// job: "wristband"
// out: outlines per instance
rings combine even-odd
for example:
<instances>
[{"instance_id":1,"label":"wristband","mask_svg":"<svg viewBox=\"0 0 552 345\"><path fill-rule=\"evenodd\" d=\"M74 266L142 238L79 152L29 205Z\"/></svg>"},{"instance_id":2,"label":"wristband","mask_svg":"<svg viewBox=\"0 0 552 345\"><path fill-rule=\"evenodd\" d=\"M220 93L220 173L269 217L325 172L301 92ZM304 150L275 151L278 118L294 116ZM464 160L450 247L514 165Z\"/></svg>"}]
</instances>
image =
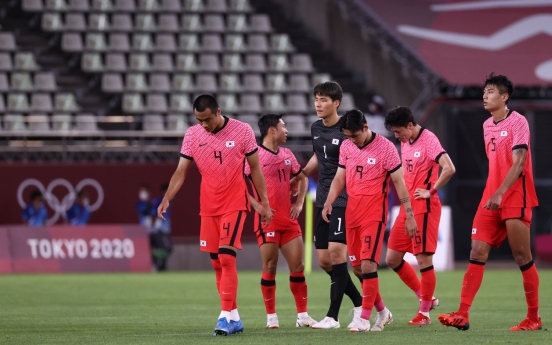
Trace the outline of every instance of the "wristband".
<instances>
[{"instance_id":1,"label":"wristband","mask_svg":"<svg viewBox=\"0 0 552 345\"><path fill-rule=\"evenodd\" d=\"M438 191L432 187L431 187L429 191L430 195L433 195L437 193Z\"/></svg>"}]
</instances>

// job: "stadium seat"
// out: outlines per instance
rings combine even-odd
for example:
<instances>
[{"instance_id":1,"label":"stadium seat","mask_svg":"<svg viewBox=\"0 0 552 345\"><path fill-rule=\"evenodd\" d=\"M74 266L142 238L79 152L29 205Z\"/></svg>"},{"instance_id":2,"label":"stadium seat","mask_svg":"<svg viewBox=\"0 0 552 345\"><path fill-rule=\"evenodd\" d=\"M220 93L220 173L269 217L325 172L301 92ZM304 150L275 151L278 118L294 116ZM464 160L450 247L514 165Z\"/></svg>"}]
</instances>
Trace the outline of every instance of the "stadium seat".
<instances>
[{"instance_id":1,"label":"stadium seat","mask_svg":"<svg viewBox=\"0 0 552 345\"><path fill-rule=\"evenodd\" d=\"M85 49L89 51L98 51L100 52L107 51L107 44L105 36L103 33L88 33L87 35L86 33L86 38Z\"/></svg>"},{"instance_id":2,"label":"stadium seat","mask_svg":"<svg viewBox=\"0 0 552 345\"><path fill-rule=\"evenodd\" d=\"M60 13L44 13L42 16L41 23L41 29L47 32L53 32L62 31L64 28Z\"/></svg>"},{"instance_id":3,"label":"stadium seat","mask_svg":"<svg viewBox=\"0 0 552 345\"><path fill-rule=\"evenodd\" d=\"M15 91L32 91L34 88L30 73L20 72L15 72L11 74L11 89Z\"/></svg>"},{"instance_id":4,"label":"stadium seat","mask_svg":"<svg viewBox=\"0 0 552 345\"><path fill-rule=\"evenodd\" d=\"M5 112L6 108L5 106L3 94L2 96L1 94L0 99L0 114Z\"/></svg>"},{"instance_id":5,"label":"stadium seat","mask_svg":"<svg viewBox=\"0 0 552 345\"><path fill-rule=\"evenodd\" d=\"M287 55L285 54L273 54L269 56L269 66L270 70L275 71L286 72L290 70L289 61L288 63Z\"/></svg>"},{"instance_id":6,"label":"stadium seat","mask_svg":"<svg viewBox=\"0 0 552 345\"><path fill-rule=\"evenodd\" d=\"M155 71L164 72L173 72L174 69L173 62L171 54L154 54L153 57L153 66L152 66Z\"/></svg>"},{"instance_id":7,"label":"stadium seat","mask_svg":"<svg viewBox=\"0 0 552 345\"><path fill-rule=\"evenodd\" d=\"M104 13L93 13L89 15L88 20L88 29L92 31L106 31L110 29L108 18L108 15Z\"/></svg>"},{"instance_id":8,"label":"stadium seat","mask_svg":"<svg viewBox=\"0 0 552 345\"><path fill-rule=\"evenodd\" d=\"M216 72L220 71L220 67L218 55L216 54L202 54L199 61L200 69L205 72Z\"/></svg>"},{"instance_id":9,"label":"stadium seat","mask_svg":"<svg viewBox=\"0 0 552 345\"><path fill-rule=\"evenodd\" d=\"M147 72L151 70L150 62L149 61L148 54L139 53L137 54L131 54L130 56L129 69L135 71L140 71Z\"/></svg>"},{"instance_id":10,"label":"stadium seat","mask_svg":"<svg viewBox=\"0 0 552 345\"><path fill-rule=\"evenodd\" d=\"M240 34L230 34L225 36L225 48L227 51L242 52L249 50L245 41L244 35Z\"/></svg>"},{"instance_id":11,"label":"stadium seat","mask_svg":"<svg viewBox=\"0 0 552 345\"><path fill-rule=\"evenodd\" d=\"M67 114L54 114L51 119L51 125L53 130L60 131L66 131L71 130L71 125L72 119L71 115Z\"/></svg>"},{"instance_id":12,"label":"stadium seat","mask_svg":"<svg viewBox=\"0 0 552 345\"><path fill-rule=\"evenodd\" d=\"M268 15L264 14L255 14L250 16L250 31L252 31L262 33L271 33L273 30L271 26L270 19Z\"/></svg>"},{"instance_id":13,"label":"stadium seat","mask_svg":"<svg viewBox=\"0 0 552 345\"><path fill-rule=\"evenodd\" d=\"M23 131L27 129L24 119L23 115L19 114L6 114L4 117L4 130L9 131Z\"/></svg>"},{"instance_id":14,"label":"stadium seat","mask_svg":"<svg viewBox=\"0 0 552 345\"><path fill-rule=\"evenodd\" d=\"M204 29L205 31L221 33L225 31L225 25L223 16L218 14L209 14L204 16Z\"/></svg>"},{"instance_id":15,"label":"stadium seat","mask_svg":"<svg viewBox=\"0 0 552 345\"><path fill-rule=\"evenodd\" d=\"M68 3L68 9L69 11L80 12L89 12L90 9L88 0L69 0Z\"/></svg>"},{"instance_id":16,"label":"stadium seat","mask_svg":"<svg viewBox=\"0 0 552 345\"><path fill-rule=\"evenodd\" d=\"M132 37L132 46L133 50L140 51L148 52L154 50L154 46L152 38L150 34L134 34Z\"/></svg>"},{"instance_id":17,"label":"stadium seat","mask_svg":"<svg viewBox=\"0 0 552 345\"><path fill-rule=\"evenodd\" d=\"M115 13L117 14L113 14L111 21L111 30L113 31L128 32L132 32L134 29L131 17L129 14L125 13Z\"/></svg>"},{"instance_id":18,"label":"stadium seat","mask_svg":"<svg viewBox=\"0 0 552 345\"><path fill-rule=\"evenodd\" d=\"M175 74L172 79L172 90L179 92L190 92L195 90L196 88L193 82L192 75L190 74Z\"/></svg>"},{"instance_id":19,"label":"stadium seat","mask_svg":"<svg viewBox=\"0 0 552 345\"><path fill-rule=\"evenodd\" d=\"M196 79L197 88L200 92L215 93L217 92L217 82L214 74L199 74Z\"/></svg>"},{"instance_id":20,"label":"stadium seat","mask_svg":"<svg viewBox=\"0 0 552 345\"><path fill-rule=\"evenodd\" d=\"M180 0L160 0L160 5L159 7L160 11L167 12L172 12L177 13L182 11Z\"/></svg>"},{"instance_id":21,"label":"stadium seat","mask_svg":"<svg viewBox=\"0 0 552 345\"><path fill-rule=\"evenodd\" d=\"M0 53L0 71L7 71L11 72L13 68L12 59L10 53Z\"/></svg>"},{"instance_id":22,"label":"stadium seat","mask_svg":"<svg viewBox=\"0 0 552 345\"><path fill-rule=\"evenodd\" d=\"M134 29L137 31L152 32L156 31L156 25L154 16L150 13L140 13L135 16Z\"/></svg>"},{"instance_id":23,"label":"stadium seat","mask_svg":"<svg viewBox=\"0 0 552 345\"><path fill-rule=\"evenodd\" d=\"M122 108L123 112L128 113L143 113L145 110L142 97L140 94L125 94L123 95L122 104Z\"/></svg>"},{"instance_id":24,"label":"stadium seat","mask_svg":"<svg viewBox=\"0 0 552 345\"><path fill-rule=\"evenodd\" d=\"M261 118L257 115L251 114L246 114L242 115L238 115L236 119L242 122L249 124L253 130L256 136L260 136L260 130L258 124L259 118Z\"/></svg>"},{"instance_id":25,"label":"stadium seat","mask_svg":"<svg viewBox=\"0 0 552 345\"><path fill-rule=\"evenodd\" d=\"M106 66L106 70L116 72L122 72L126 71L127 68L125 56L124 54L116 53L109 53L111 54L106 54L105 58Z\"/></svg>"},{"instance_id":26,"label":"stadium seat","mask_svg":"<svg viewBox=\"0 0 552 345\"><path fill-rule=\"evenodd\" d=\"M312 63L311 58L309 54L294 54L292 57L292 68L294 71L301 72L312 72L314 69L312 65Z\"/></svg>"},{"instance_id":27,"label":"stadium seat","mask_svg":"<svg viewBox=\"0 0 552 345\"><path fill-rule=\"evenodd\" d=\"M227 18L227 31L234 32L248 32L249 30L249 24L248 26L246 15L242 14L230 14Z\"/></svg>"},{"instance_id":28,"label":"stadium seat","mask_svg":"<svg viewBox=\"0 0 552 345\"><path fill-rule=\"evenodd\" d=\"M130 44L128 35L125 33L111 33L109 36L109 50L115 52L126 52L130 51Z\"/></svg>"},{"instance_id":29,"label":"stadium seat","mask_svg":"<svg viewBox=\"0 0 552 345\"><path fill-rule=\"evenodd\" d=\"M67 10L67 6L65 0L45 0L45 6L47 10L58 11L63 11Z\"/></svg>"},{"instance_id":30,"label":"stadium seat","mask_svg":"<svg viewBox=\"0 0 552 345\"><path fill-rule=\"evenodd\" d=\"M199 39L197 34L183 34L179 36L179 49L183 51L190 52L194 52L201 51L201 46L199 43Z\"/></svg>"},{"instance_id":31,"label":"stadium seat","mask_svg":"<svg viewBox=\"0 0 552 345\"><path fill-rule=\"evenodd\" d=\"M192 103L191 103L188 95L184 94L171 94L170 99L170 110L174 112L188 112L192 111Z\"/></svg>"},{"instance_id":32,"label":"stadium seat","mask_svg":"<svg viewBox=\"0 0 552 345\"><path fill-rule=\"evenodd\" d=\"M311 84L313 85L317 85L317 84L329 81L332 81L330 74L324 73L319 73L317 74L313 74L311 78Z\"/></svg>"},{"instance_id":33,"label":"stadium seat","mask_svg":"<svg viewBox=\"0 0 552 345\"><path fill-rule=\"evenodd\" d=\"M114 0L114 3L113 10L117 12L134 12L136 11L135 2L134 0Z\"/></svg>"},{"instance_id":34,"label":"stadium seat","mask_svg":"<svg viewBox=\"0 0 552 345\"><path fill-rule=\"evenodd\" d=\"M57 86L55 76L53 72L38 72L40 73L35 73L34 78L34 86L35 90L52 92L57 90Z\"/></svg>"},{"instance_id":35,"label":"stadium seat","mask_svg":"<svg viewBox=\"0 0 552 345\"><path fill-rule=\"evenodd\" d=\"M288 35L286 34L273 34L271 37L271 48L273 51L282 52L293 52L295 49L291 43L291 41Z\"/></svg>"},{"instance_id":36,"label":"stadium seat","mask_svg":"<svg viewBox=\"0 0 552 345\"><path fill-rule=\"evenodd\" d=\"M12 32L0 32L0 51L15 51L17 48L14 35Z\"/></svg>"},{"instance_id":37,"label":"stadium seat","mask_svg":"<svg viewBox=\"0 0 552 345\"><path fill-rule=\"evenodd\" d=\"M287 91L288 87L286 80L285 75L280 73L281 74L269 74L266 78L266 87L268 91L279 92L283 92Z\"/></svg>"},{"instance_id":38,"label":"stadium seat","mask_svg":"<svg viewBox=\"0 0 552 345\"><path fill-rule=\"evenodd\" d=\"M226 0L206 0L207 6L206 5L206 10L210 12L223 12L221 13L227 12Z\"/></svg>"},{"instance_id":39,"label":"stadium seat","mask_svg":"<svg viewBox=\"0 0 552 345\"><path fill-rule=\"evenodd\" d=\"M182 71L197 72L198 68L198 66L195 55L193 54L178 54L176 60L176 69L180 71Z\"/></svg>"},{"instance_id":40,"label":"stadium seat","mask_svg":"<svg viewBox=\"0 0 552 345\"><path fill-rule=\"evenodd\" d=\"M44 8L43 9L43 5L42 0L23 0L22 3L22 9L27 12L42 12Z\"/></svg>"},{"instance_id":41,"label":"stadium seat","mask_svg":"<svg viewBox=\"0 0 552 345\"><path fill-rule=\"evenodd\" d=\"M181 19L182 25L182 30L184 31L195 32L199 32L203 31L203 27L202 23L201 18L198 14L184 14Z\"/></svg>"},{"instance_id":42,"label":"stadium seat","mask_svg":"<svg viewBox=\"0 0 552 345\"><path fill-rule=\"evenodd\" d=\"M258 94L242 94L241 99L241 107L243 112L254 113L261 113L262 109L260 97Z\"/></svg>"},{"instance_id":43,"label":"stadium seat","mask_svg":"<svg viewBox=\"0 0 552 345\"><path fill-rule=\"evenodd\" d=\"M240 111L240 105L238 102L237 96L234 94L220 94L217 98L220 108L223 112L236 112Z\"/></svg>"},{"instance_id":44,"label":"stadium seat","mask_svg":"<svg viewBox=\"0 0 552 345\"><path fill-rule=\"evenodd\" d=\"M149 88L148 85L145 75L141 73L130 73L126 75L125 91L138 92L147 92Z\"/></svg>"},{"instance_id":45,"label":"stadium seat","mask_svg":"<svg viewBox=\"0 0 552 345\"><path fill-rule=\"evenodd\" d=\"M158 2L156 1L158 0L138 0L138 9L142 11L150 12L154 12L158 11L160 7Z\"/></svg>"},{"instance_id":46,"label":"stadium seat","mask_svg":"<svg viewBox=\"0 0 552 345\"><path fill-rule=\"evenodd\" d=\"M82 55L81 62L81 69L85 72L94 73L98 72L102 72L104 69L101 54L97 53L86 53Z\"/></svg>"},{"instance_id":47,"label":"stadium seat","mask_svg":"<svg viewBox=\"0 0 552 345\"><path fill-rule=\"evenodd\" d=\"M264 111L276 113L282 113L286 111L286 104L282 95L280 94L265 94L263 97L263 107Z\"/></svg>"},{"instance_id":48,"label":"stadium seat","mask_svg":"<svg viewBox=\"0 0 552 345\"><path fill-rule=\"evenodd\" d=\"M0 73L0 92L4 93L10 90L10 88L7 75L4 73ZM3 96L0 95L0 97L3 101ZM0 111L2 111L1 109Z\"/></svg>"},{"instance_id":49,"label":"stadium seat","mask_svg":"<svg viewBox=\"0 0 552 345\"><path fill-rule=\"evenodd\" d=\"M248 74L244 75L244 88L246 91L253 92L264 92L264 85L263 80L261 75L257 74Z\"/></svg>"},{"instance_id":50,"label":"stadium seat","mask_svg":"<svg viewBox=\"0 0 552 345\"><path fill-rule=\"evenodd\" d=\"M49 120L47 115L43 114L31 114L27 117L28 129L32 131L48 131L49 129Z\"/></svg>"},{"instance_id":51,"label":"stadium seat","mask_svg":"<svg viewBox=\"0 0 552 345\"><path fill-rule=\"evenodd\" d=\"M81 52L83 49L83 43L81 35L78 33L65 33L62 35L61 46L62 50L66 52Z\"/></svg>"},{"instance_id":52,"label":"stadium seat","mask_svg":"<svg viewBox=\"0 0 552 345\"><path fill-rule=\"evenodd\" d=\"M108 12L114 10L113 5L111 0L90 0L91 2L91 9L95 11L99 11Z\"/></svg>"},{"instance_id":53,"label":"stadium seat","mask_svg":"<svg viewBox=\"0 0 552 345\"><path fill-rule=\"evenodd\" d=\"M162 73L152 73L149 77L149 82L150 90L153 92L169 93L171 90L171 86L168 74Z\"/></svg>"},{"instance_id":54,"label":"stadium seat","mask_svg":"<svg viewBox=\"0 0 552 345\"><path fill-rule=\"evenodd\" d=\"M252 8L249 2L249 0L229 0L229 5L228 3L229 11L236 12L251 12Z\"/></svg>"},{"instance_id":55,"label":"stadium seat","mask_svg":"<svg viewBox=\"0 0 552 345\"><path fill-rule=\"evenodd\" d=\"M248 47L250 51L262 53L267 53L269 50L268 42L267 38L265 34L252 34L248 35Z\"/></svg>"},{"instance_id":56,"label":"stadium seat","mask_svg":"<svg viewBox=\"0 0 552 345\"><path fill-rule=\"evenodd\" d=\"M262 73L266 72L267 69L265 59L263 55L261 54L248 54L246 58L246 60L247 70L251 72L258 72Z\"/></svg>"},{"instance_id":57,"label":"stadium seat","mask_svg":"<svg viewBox=\"0 0 552 345\"><path fill-rule=\"evenodd\" d=\"M74 31L81 32L86 31L86 23L85 19L84 14L80 13L69 13L65 15L65 22L64 27L65 31Z\"/></svg>"},{"instance_id":58,"label":"stadium seat","mask_svg":"<svg viewBox=\"0 0 552 345\"><path fill-rule=\"evenodd\" d=\"M343 93L343 97L340 106L340 111L348 111L354 109L356 109L352 95L348 93Z\"/></svg>"},{"instance_id":59,"label":"stadium seat","mask_svg":"<svg viewBox=\"0 0 552 345\"><path fill-rule=\"evenodd\" d=\"M220 88L222 91L231 92L240 92L243 88L241 84L239 76L236 74L224 74L220 75Z\"/></svg>"},{"instance_id":60,"label":"stadium seat","mask_svg":"<svg viewBox=\"0 0 552 345\"><path fill-rule=\"evenodd\" d=\"M291 91L300 92L310 92L311 90L311 86L309 83L308 76L305 74L291 74L290 77L290 89Z\"/></svg>"},{"instance_id":61,"label":"stadium seat","mask_svg":"<svg viewBox=\"0 0 552 345\"><path fill-rule=\"evenodd\" d=\"M202 12L205 8L203 1L204 0L184 0L184 10L190 12Z\"/></svg>"},{"instance_id":62,"label":"stadium seat","mask_svg":"<svg viewBox=\"0 0 552 345\"><path fill-rule=\"evenodd\" d=\"M294 136L307 136L311 133L309 129L305 123L305 118L301 115L284 115L283 119L290 134Z\"/></svg>"},{"instance_id":63,"label":"stadium seat","mask_svg":"<svg viewBox=\"0 0 552 345\"><path fill-rule=\"evenodd\" d=\"M165 113L168 111L167 100L165 95L163 94L147 94L146 97L147 110L153 112Z\"/></svg>"},{"instance_id":64,"label":"stadium seat","mask_svg":"<svg viewBox=\"0 0 552 345\"><path fill-rule=\"evenodd\" d=\"M124 90L123 80L121 75L116 73L104 73L102 76L101 88L103 92L108 93L122 93Z\"/></svg>"},{"instance_id":65,"label":"stadium seat","mask_svg":"<svg viewBox=\"0 0 552 345\"><path fill-rule=\"evenodd\" d=\"M9 111L24 112L28 112L31 110L29 105L28 98L26 94L16 93L10 93L12 94L8 94L7 110Z\"/></svg>"},{"instance_id":66,"label":"stadium seat","mask_svg":"<svg viewBox=\"0 0 552 345\"><path fill-rule=\"evenodd\" d=\"M176 42L175 38L173 34L157 34L155 38L155 48L157 51L168 52L176 52L177 48Z\"/></svg>"},{"instance_id":67,"label":"stadium seat","mask_svg":"<svg viewBox=\"0 0 552 345\"><path fill-rule=\"evenodd\" d=\"M231 72L240 72L245 70L245 67L242 60L242 56L239 54L225 54L223 57L223 70Z\"/></svg>"},{"instance_id":68,"label":"stadium seat","mask_svg":"<svg viewBox=\"0 0 552 345\"><path fill-rule=\"evenodd\" d=\"M188 126L188 124L186 120L186 116L182 114L169 114L167 117L167 130L173 131L177 131L183 133L187 130Z\"/></svg>"},{"instance_id":69,"label":"stadium seat","mask_svg":"<svg viewBox=\"0 0 552 345\"><path fill-rule=\"evenodd\" d=\"M165 32L170 32L174 33L179 32L179 26L178 19L176 14L161 14L158 18L158 31Z\"/></svg>"},{"instance_id":70,"label":"stadium seat","mask_svg":"<svg viewBox=\"0 0 552 345\"><path fill-rule=\"evenodd\" d=\"M81 131L96 131L98 130L97 123L97 118L95 115L91 114L77 114L75 117L75 129Z\"/></svg>"},{"instance_id":71,"label":"stadium seat","mask_svg":"<svg viewBox=\"0 0 552 345\"><path fill-rule=\"evenodd\" d=\"M162 115L156 114L145 114L143 118L142 127L144 131L164 131L165 129L164 120Z\"/></svg>"},{"instance_id":72,"label":"stadium seat","mask_svg":"<svg viewBox=\"0 0 552 345\"><path fill-rule=\"evenodd\" d=\"M80 110L80 106L77 103L74 94L70 93L59 93L55 95L55 110L57 111L68 112L75 112Z\"/></svg>"},{"instance_id":73,"label":"stadium seat","mask_svg":"<svg viewBox=\"0 0 552 345\"><path fill-rule=\"evenodd\" d=\"M208 52L214 52L218 53L223 51L223 48L221 36L218 34L204 34L202 37L202 50Z\"/></svg>"},{"instance_id":74,"label":"stadium seat","mask_svg":"<svg viewBox=\"0 0 552 345\"><path fill-rule=\"evenodd\" d=\"M291 94L287 96L287 105L286 107L288 111L303 113L307 113L309 110L307 102L307 100L304 94Z\"/></svg>"}]
</instances>

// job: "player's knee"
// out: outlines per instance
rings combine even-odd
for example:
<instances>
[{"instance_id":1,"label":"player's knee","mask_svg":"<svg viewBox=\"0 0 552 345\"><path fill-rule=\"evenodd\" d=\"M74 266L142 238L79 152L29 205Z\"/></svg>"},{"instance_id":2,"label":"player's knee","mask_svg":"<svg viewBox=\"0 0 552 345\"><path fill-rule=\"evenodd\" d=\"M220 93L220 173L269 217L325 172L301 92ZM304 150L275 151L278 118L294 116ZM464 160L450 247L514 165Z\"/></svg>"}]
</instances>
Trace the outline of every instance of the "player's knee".
<instances>
[{"instance_id":1,"label":"player's knee","mask_svg":"<svg viewBox=\"0 0 552 345\"><path fill-rule=\"evenodd\" d=\"M321 268L327 272L331 271L332 269L331 261L327 260L323 258L319 258L318 263Z\"/></svg>"},{"instance_id":2,"label":"player's knee","mask_svg":"<svg viewBox=\"0 0 552 345\"><path fill-rule=\"evenodd\" d=\"M386 262L387 266L393 269L397 268L402 262L403 259L401 258L390 255L387 255L386 258Z\"/></svg>"},{"instance_id":3,"label":"player's knee","mask_svg":"<svg viewBox=\"0 0 552 345\"><path fill-rule=\"evenodd\" d=\"M269 260L265 265L265 271L271 274L275 274L276 272L277 266L277 262L272 260Z\"/></svg>"},{"instance_id":4,"label":"player's knee","mask_svg":"<svg viewBox=\"0 0 552 345\"><path fill-rule=\"evenodd\" d=\"M520 266L526 265L528 263L532 260L532 256L530 252L531 251L518 250L514 250L513 249L512 254L517 264Z\"/></svg>"},{"instance_id":5,"label":"player's knee","mask_svg":"<svg viewBox=\"0 0 552 345\"><path fill-rule=\"evenodd\" d=\"M294 265L290 265L290 272L296 273L303 272L304 270L304 264L301 262Z\"/></svg>"},{"instance_id":6,"label":"player's knee","mask_svg":"<svg viewBox=\"0 0 552 345\"><path fill-rule=\"evenodd\" d=\"M472 260L480 262L486 262L488 258L488 252L485 252L487 251L480 249L482 248L473 247L470 252L470 260Z\"/></svg>"}]
</instances>

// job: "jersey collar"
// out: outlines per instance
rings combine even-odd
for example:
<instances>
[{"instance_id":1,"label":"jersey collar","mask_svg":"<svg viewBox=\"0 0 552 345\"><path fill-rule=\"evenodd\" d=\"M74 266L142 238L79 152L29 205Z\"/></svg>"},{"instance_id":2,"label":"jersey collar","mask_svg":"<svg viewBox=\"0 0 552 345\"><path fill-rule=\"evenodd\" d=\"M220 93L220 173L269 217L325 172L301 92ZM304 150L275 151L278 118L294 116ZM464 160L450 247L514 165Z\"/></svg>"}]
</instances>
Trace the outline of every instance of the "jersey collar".
<instances>
[{"instance_id":1,"label":"jersey collar","mask_svg":"<svg viewBox=\"0 0 552 345\"><path fill-rule=\"evenodd\" d=\"M423 127L421 127L420 132L419 131L418 135L415 140L410 142L410 139L409 141L410 145L412 145L419 139L422 134L422 132L426 129Z\"/></svg>"},{"instance_id":2,"label":"jersey collar","mask_svg":"<svg viewBox=\"0 0 552 345\"><path fill-rule=\"evenodd\" d=\"M278 151L275 152L269 149L263 145L261 143L260 147L273 154L276 155L279 153L279 148Z\"/></svg>"},{"instance_id":3,"label":"jersey collar","mask_svg":"<svg viewBox=\"0 0 552 345\"><path fill-rule=\"evenodd\" d=\"M509 111L506 117L503 119L497 122L496 123L493 119L493 123L496 125L505 120L511 115L512 111L513 110L509 110Z\"/></svg>"},{"instance_id":4,"label":"jersey collar","mask_svg":"<svg viewBox=\"0 0 552 345\"><path fill-rule=\"evenodd\" d=\"M359 147L359 150L362 150L363 149L375 140L376 136L376 133L372 131L372 137L368 143L367 143L361 147Z\"/></svg>"},{"instance_id":5,"label":"jersey collar","mask_svg":"<svg viewBox=\"0 0 552 345\"><path fill-rule=\"evenodd\" d=\"M216 134L223 130L226 126L229 120L229 118L225 116L223 116L224 120L224 124L223 125L220 129L216 129L216 130L210 133L215 134Z\"/></svg>"}]
</instances>

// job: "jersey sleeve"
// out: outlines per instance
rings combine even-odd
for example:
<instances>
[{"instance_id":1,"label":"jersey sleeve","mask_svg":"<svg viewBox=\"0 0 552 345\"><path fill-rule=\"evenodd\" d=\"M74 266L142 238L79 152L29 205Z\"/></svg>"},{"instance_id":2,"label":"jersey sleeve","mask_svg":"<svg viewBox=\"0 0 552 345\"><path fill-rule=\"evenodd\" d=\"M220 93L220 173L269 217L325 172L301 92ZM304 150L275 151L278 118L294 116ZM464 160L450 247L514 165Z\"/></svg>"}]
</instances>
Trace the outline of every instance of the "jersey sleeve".
<instances>
[{"instance_id":1,"label":"jersey sleeve","mask_svg":"<svg viewBox=\"0 0 552 345\"><path fill-rule=\"evenodd\" d=\"M289 149L291 164L291 173L292 175L296 175L300 173L302 169L301 170L301 166L298 162L294 154Z\"/></svg>"},{"instance_id":2,"label":"jersey sleeve","mask_svg":"<svg viewBox=\"0 0 552 345\"><path fill-rule=\"evenodd\" d=\"M244 152L246 156L248 156L258 151L258 147L254 133L250 125L246 124L243 125L245 125L244 136Z\"/></svg>"},{"instance_id":3,"label":"jersey sleeve","mask_svg":"<svg viewBox=\"0 0 552 345\"><path fill-rule=\"evenodd\" d=\"M389 140L386 146L386 160L385 160L383 165L384 169L390 173L392 173L399 169L401 166L401 160L397 150L393 143L392 144Z\"/></svg>"},{"instance_id":4,"label":"jersey sleeve","mask_svg":"<svg viewBox=\"0 0 552 345\"><path fill-rule=\"evenodd\" d=\"M512 144L512 150L523 148L528 149L529 146L530 136L529 126L527 121L524 117L520 116L519 120L517 121L516 125L512 130L513 141Z\"/></svg>"},{"instance_id":5,"label":"jersey sleeve","mask_svg":"<svg viewBox=\"0 0 552 345\"><path fill-rule=\"evenodd\" d=\"M180 153L181 157L191 160L193 160L193 154L192 145L194 141L193 138L193 133L192 131L188 131L185 135L183 139L183 141Z\"/></svg>"},{"instance_id":6,"label":"jersey sleeve","mask_svg":"<svg viewBox=\"0 0 552 345\"><path fill-rule=\"evenodd\" d=\"M251 175L250 165L249 164L247 160L247 159L245 160L244 175L247 176Z\"/></svg>"},{"instance_id":7,"label":"jersey sleeve","mask_svg":"<svg viewBox=\"0 0 552 345\"><path fill-rule=\"evenodd\" d=\"M347 157L347 145L346 143L342 143L341 147L340 145L339 158L338 167L344 168L345 170L345 166Z\"/></svg>"},{"instance_id":8,"label":"jersey sleeve","mask_svg":"<svg viewBox=\"0 0 552 345\"><path fill-rule=\"evenodd\" d=\"M440 158L443 154L446 154L446 152L442 146L438 138L432 133L431 137L430 137L425 145L425 146L427 150L427 155L436 162L438 163L438 162Z\"/></svg>"}]
</instances>

